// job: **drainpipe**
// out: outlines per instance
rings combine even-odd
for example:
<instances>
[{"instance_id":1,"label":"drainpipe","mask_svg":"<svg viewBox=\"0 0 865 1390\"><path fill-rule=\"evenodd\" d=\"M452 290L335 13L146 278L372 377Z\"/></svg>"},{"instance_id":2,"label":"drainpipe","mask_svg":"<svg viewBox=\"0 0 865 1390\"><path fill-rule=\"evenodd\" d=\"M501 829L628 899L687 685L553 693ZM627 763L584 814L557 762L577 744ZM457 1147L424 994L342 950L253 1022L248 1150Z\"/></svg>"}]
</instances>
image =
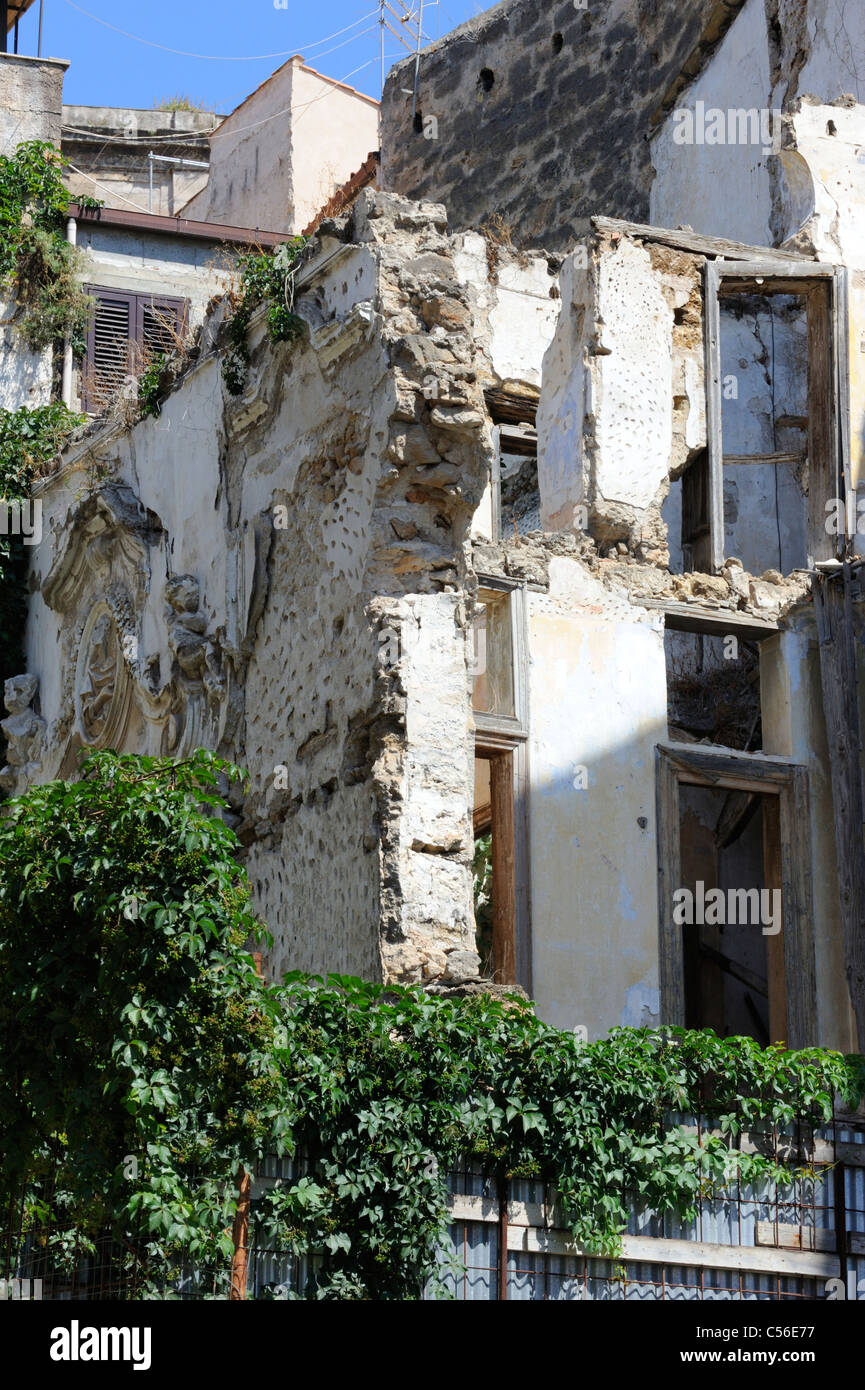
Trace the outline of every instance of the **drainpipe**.
<instances>
[{"instance_id":1,"label":"drainpipe","mask_svg":"<svg viewBox=\"0 0 865 1390\"><path fill-rule=\"evenodd\" d=\"M64 348L61 397L64 404L71 409L72 401L73 369L73 353L71 341L67 339ZM67 221L66 236L67 242L74 247L77 243L77 220L71 216Z\"/></svg>"}]
</instances>

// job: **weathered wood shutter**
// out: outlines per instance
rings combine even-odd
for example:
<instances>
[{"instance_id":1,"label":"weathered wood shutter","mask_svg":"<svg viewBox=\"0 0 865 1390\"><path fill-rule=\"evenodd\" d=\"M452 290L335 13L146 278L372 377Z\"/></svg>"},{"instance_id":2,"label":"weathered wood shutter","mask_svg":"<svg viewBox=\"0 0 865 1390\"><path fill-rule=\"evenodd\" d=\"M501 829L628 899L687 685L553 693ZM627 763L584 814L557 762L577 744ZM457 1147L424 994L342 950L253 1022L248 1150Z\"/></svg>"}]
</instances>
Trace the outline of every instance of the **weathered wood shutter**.
<instances>
[{"instance_id":1,"label":"weathered wood shutter","mask_svg":"<svg viewBox=\"0 0 865 1390\"><path fill-rule=\"evenodd\" d=\"M98 413L130 373L139 373L155 353L170 353L185 330L187 302L183 299L93 287L87 287L97 302L88 333L82 392L84 409Z\"/></svg>"},{"instance_id":2,"label":"weathered wood shutter","mask_svg":"<svg viewBox=\"0 0 865 1390\"><path fill-rule=\"evenodd\" d=\"M135 313L135 295L118 291L92 290L96 303L89 330L85 363L83 401L86 410L98 411L118 387L129 370L130 344L134 333Z\"/></svg>"}]
</instances>

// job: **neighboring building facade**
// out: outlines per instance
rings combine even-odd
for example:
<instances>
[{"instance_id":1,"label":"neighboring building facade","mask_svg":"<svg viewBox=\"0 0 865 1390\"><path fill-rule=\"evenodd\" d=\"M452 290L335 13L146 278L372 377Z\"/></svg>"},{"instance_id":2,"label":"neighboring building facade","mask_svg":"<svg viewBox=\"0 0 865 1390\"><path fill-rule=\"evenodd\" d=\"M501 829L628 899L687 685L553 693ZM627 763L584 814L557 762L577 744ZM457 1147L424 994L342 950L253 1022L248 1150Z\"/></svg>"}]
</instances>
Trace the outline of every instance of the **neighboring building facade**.
<instances>
[{"instance_id":1,"label":"neighboring building facade","mask_svg":"<svg viewBox=\"0 0 865 1390\"><path fill-rule=\"evenodd\" d=\"M379 103L352 88L316 72L298 55L287 61L210 134L211 166L207 186L183 208L184 216L201 220L261 227L288 234L299 235L331 195L357 171L378 147Z\"/></svg>"},{"instance_id":2,"label":"neighboring building facade","mask_svg":"<svg viewBox=\"0 0 865 1390\"><path fill-rule=\"evenodd\" d=\"M210 150L208 136L221 119L215 113L195 110L145 110L63 105L61 150L74 168L69 171L67 184L73 194L97 198L109 207L134 209L174 217L207 183Z\"/></svg>"}]
</instances>

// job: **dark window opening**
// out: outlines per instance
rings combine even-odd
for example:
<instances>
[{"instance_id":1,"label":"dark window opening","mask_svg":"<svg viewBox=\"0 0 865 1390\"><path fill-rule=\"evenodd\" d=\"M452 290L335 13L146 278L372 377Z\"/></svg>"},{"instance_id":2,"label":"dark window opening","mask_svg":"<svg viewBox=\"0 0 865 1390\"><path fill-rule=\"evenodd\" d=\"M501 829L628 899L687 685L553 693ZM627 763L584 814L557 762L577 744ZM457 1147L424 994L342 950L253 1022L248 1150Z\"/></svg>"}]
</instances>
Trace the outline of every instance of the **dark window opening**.
<instances>
[{"instance_id":1,"label":"dark window opening","mask_svg":"<svg viewBox=\"0 0 865 1390\"><path fill-rule=\"evenodd\" d=\"M686 920L678 926L683 934L685 1026L694 1029L712 1028L720 1037L750 1036L763 1046L787 1039L784 933L781 927L781 847L778 797L745 790L682 785L679 793L681 872L681 887L692 895Z\"/></svg>"},{"instance_id":2,"label":"dark window opening","mask_svg":"<svg viewBox=\"0 0 865 1390\"><path fill-rule=\"evenodd\" d=\"M558 55L562 51L564 44L564 40L563 36L559 31L553 35L552 46L554 55Z\"/></svg>"},{"instance_id":3,"label":"dark window opening","mask_svg":"<svg viewBox=\"0 0 865 1390\"><path fill-rule=\"evenodd\" d=\"M160 354L169 354L182 340L186 322L187 300L151 294L141 294L96 287L87 287L96 302L88 331L86 351L82 366L82 407L91 413L102 413L127 376L140 374Z\"/></svg>"},{"instance_id":4,"label":"dark window opening","mask_svg":"<svg viewBox=\"0 0 865 1390\"><path fill-rule=\"evenodd\" d=\"M488 68L483 68L479 74L478 85L483 91L489 93L492 89L494 84L495 78L493 71Z\"/></svg>"},{"instance_id":5,"label":"dark window opening","mask_svg":"<svg viewBox=\"0 0 865 1390\"><path fill-rule=\"evenodd\" d=\"M417 111L413 120L413 128L415 133L422 134L424 129L423 118L421 111Z\"/></svg>"},{"instance_id":6,"label":"dark window opening","mask_svg":"<svg viewBox=\"0 0 865 1390\"><path fill-rule=\"evenodd\" d=\"M757 644L732 633L725 636L668 628L665 634L668 704L668 737L675 742L703 742L745 752L761 751L762 745L759 648Z\"/></svg>"}]
</instances>

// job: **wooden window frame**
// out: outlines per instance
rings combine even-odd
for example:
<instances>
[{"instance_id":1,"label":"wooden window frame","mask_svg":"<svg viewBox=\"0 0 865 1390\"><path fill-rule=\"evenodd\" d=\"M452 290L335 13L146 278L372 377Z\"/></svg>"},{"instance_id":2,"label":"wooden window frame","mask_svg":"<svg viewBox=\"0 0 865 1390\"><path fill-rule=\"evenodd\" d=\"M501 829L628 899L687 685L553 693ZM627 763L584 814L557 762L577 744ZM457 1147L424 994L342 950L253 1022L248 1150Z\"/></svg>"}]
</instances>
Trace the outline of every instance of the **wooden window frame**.
<instances>
[{"instance_id":1,"label":"wooden window frame","mask_svg":"<svg viewBox=\"0 0 865 1390\"><path fill-rule=\"evenodd\" d=\"M529 882L528 793L529 789L527 677L528 673L526 628L525 583L479 574L478 589L508 594L513 668L514 716L500 716L473 711L475 726L475 756L490 760L491 791L494 819L505 820L506 848L500 859L496 854L494 834L493 875L508 873L512 876L512 891L504 890L509 909L513 905L510 922L505 926L506 942L497 944L494 919L494 971L502 961L503 969L513 978L503 978L497 983L518 984L531 994L531 940ZM511 816L501 813L510 796ZM497 797L501 811L496 813Z\"/></svg>"},{"instance_id":2,"label":"wooden window frame","mask_svg":"<svg viewBox=\"0 0 865 1390\"><path fill-rule=\"evenodd\" d=\"M736 261L720 258L704 263L704 357L705 363L710 545L712 570L720 573L725 560L724 533L720 305L725 286L741 281L743 294L749 291L748 281L761 281L749 288L759 294L802 293L807 297L808 340L808 457L809 461L808 534L809 563L835 557L841 541L827 534L825 504L831 497L843 498L843 479L849 475L849 443L847 315L848 283L845 269L828 264L780 265L776 259Z\"/></svg>"},{"instance_id":3,"label":"wooden window frame","mask_svg":"<svg viewBox=\"0 0 865 1390\"><path fill-rule=\"evenodd\" d=\"M663 1024L685 1026L683 929L673 921L674 893L681 885L679 786L685 784L777 796L781 851L782 924L786 994L787 1043L792 1049L817 1045L816 969L813 927L808 775L806 767L770 755L737 753L708 746L667 742L656 746L656 795L657 805L660 1016Z\"/></svg>"}]
</instances>

